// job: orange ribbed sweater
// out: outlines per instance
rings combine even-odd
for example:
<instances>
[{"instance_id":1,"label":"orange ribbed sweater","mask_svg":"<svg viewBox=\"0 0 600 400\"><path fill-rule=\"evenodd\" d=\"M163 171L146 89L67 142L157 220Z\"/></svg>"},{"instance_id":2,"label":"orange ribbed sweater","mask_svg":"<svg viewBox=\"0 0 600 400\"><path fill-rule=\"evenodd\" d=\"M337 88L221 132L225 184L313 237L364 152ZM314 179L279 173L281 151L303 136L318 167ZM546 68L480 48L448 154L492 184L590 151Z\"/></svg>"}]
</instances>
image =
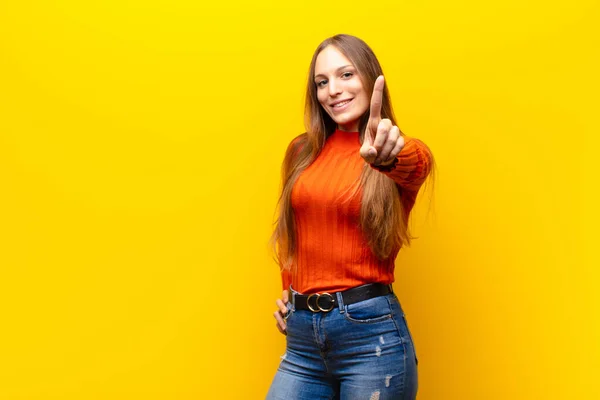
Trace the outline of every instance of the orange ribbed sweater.
<instances>
[{"instance_id":1,"label":"orange ribbed sweater","mask_svg":"<svg viewBox=\"0 0 600 400\"><path fill-rule=\"evenodd\" d=\"M327 140L319 156L299 177L292 190L292 205L295 215L297 239L297 272L293 275L286 270L282 270L282 283L285 290L291 285L295 290L305 294L319 292L343 290L363 284L377 282L388 284L394 281L394 264L398 251L385 262L380 261L371 251L358 224L362 191L358 191L351 201L344 204L336 198L359 177L365 162L359 153L360 145L358 132L347 132L336 130ZM398 162L394 170L383 173L395 181L400 189L404 208L408 213L412 209L419 189L428 175L431 165L431 154L427 146L419 140L405 136L405 146L397 156Z\"/></svg>"}]
</instances>

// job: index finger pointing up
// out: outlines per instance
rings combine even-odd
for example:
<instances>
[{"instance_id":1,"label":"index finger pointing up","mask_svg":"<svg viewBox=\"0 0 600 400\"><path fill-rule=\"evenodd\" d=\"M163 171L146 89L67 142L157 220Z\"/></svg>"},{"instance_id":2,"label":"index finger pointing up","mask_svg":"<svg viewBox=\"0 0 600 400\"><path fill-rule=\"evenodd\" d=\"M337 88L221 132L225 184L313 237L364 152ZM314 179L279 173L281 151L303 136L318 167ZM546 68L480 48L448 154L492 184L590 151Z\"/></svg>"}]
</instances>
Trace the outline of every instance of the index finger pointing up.
<instances>
[{"instance_id":1,"label":"index finger pointing up","mask_svg":"<svg viewBox=\"0 0 600 400\"><path fill-rule=\"evenodd\" d=\"M383 75L380 75L375 82L371 100L370 111L370 118L374 118L379 119L381 118L381 113L382 103L384 84L384 79Z\"/></svg>"}]
</instances>

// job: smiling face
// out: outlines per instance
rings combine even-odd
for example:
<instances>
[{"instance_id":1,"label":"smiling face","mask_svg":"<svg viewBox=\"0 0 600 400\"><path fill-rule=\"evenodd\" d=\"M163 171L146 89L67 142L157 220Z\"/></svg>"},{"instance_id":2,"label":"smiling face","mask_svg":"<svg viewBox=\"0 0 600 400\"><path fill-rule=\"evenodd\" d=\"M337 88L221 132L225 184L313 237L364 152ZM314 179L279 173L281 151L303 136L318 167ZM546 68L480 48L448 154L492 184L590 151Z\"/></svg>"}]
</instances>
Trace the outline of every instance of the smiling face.
<instances>
[{"instance_id":1,"label":"smiling face","mask_svg":"<svg viewBox=\"0 0 600 400\"><path fill-rule=\"evenodd\" d=\"M358 131L359 118L369 109L370 100L356 69L350 61L335 47L330 45L323 49L316 58L314 79L318 101L327 113L337 125L338 129L346 131Z\"/></svg>"}]
</instances>

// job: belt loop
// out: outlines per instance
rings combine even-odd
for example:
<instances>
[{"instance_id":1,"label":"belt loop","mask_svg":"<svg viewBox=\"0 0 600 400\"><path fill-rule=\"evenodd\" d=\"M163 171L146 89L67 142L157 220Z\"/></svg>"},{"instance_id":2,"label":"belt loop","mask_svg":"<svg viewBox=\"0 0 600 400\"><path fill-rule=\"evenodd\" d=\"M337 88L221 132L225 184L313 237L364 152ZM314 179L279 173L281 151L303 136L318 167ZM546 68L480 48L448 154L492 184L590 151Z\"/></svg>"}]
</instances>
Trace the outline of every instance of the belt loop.
<instances>
[{"instance_id":1,"label":"belt loop","mask_svg":"<svg viewBox=\"0 0 600 400\"><path fill-rule=\"evenodd\" d=\"M341 291L336 292L336 294L337 299L339 311L343 314L345 312L344 307L343 297Z\"/></svg>"}]
</instances>

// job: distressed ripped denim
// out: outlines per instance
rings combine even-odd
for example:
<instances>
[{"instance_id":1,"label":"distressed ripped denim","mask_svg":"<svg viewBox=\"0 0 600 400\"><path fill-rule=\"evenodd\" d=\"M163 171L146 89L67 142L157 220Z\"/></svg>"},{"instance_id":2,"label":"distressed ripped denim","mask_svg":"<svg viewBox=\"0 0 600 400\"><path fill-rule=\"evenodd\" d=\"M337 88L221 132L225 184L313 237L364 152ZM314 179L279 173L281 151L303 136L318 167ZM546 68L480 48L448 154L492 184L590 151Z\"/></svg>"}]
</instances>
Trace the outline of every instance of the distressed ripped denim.
<instances>
[{"instance_id":1,"label":"distressed ripped denim","mask_svg":"<svg viewBox=\"0 0 600 400\"><path fill-rule=\"evenodd\" d=\"M337 296L339 307L327 313L304 310L295 310L291 302L287 304L288 309L286 349L267 395L267 400L315 400L319 399L338 400L415 400L418 386L417 358L405 315L395 294L391 293L349 305L344 305L341 296Z\"/></svg>"}]
</instances>

